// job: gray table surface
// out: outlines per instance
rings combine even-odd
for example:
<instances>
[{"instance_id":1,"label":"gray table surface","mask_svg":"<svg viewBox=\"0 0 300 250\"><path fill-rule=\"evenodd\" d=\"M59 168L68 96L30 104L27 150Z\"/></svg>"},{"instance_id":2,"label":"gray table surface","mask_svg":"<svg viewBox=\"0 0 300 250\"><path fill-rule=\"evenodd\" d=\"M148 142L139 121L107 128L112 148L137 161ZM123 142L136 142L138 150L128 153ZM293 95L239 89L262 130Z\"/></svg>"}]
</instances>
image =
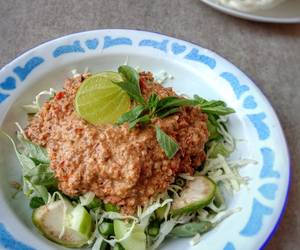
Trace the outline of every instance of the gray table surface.
<instances>
[{"instance_id":1,"label":"gray table surface","mask_svg":"<svg viewBox=\"0 0 300 250\"><path fill-rule=\"evenodd\" d=\"M300 32L300 25L279 25L255 23L227 16L212 9L197 0L78 0L0 0L0 68L27 50L46 41L71 33L88 30L107 28L124 28L139 29L158 32L195 43L217 52L232 62L251 77L267 97L275 109L283 126L288 141L292 164L292 183L287 208L278 230L266 248L271 250L284 249L292 250L300 249L300 199L299 191L300 173L299 169L300 155Z\"/></svg>"}]
</instances>

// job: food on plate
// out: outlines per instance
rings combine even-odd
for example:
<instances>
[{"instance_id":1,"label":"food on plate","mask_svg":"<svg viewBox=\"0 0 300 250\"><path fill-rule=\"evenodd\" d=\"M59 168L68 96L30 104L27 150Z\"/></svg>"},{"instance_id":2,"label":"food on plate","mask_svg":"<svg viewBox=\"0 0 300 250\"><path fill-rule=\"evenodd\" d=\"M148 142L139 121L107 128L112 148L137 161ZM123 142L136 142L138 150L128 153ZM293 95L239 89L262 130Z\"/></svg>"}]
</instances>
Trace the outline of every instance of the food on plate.
<instances>
[{"instance_id":1,"label":"food on plate","mask_svg":"<svg viewBox=\"0 0 300 250\"><path fill-rule=\"evenodd\" d=\"M218 0L221 4L229 7L235 9L247 12L249 12L264 9L269 9L285 1L286 0Z\"/></svg>"},{"instance_id":2,"label":"food on plate","mask_svg":"<svg viewBox=\"0 0 300 250\"><path fill-rule=\"evenodd\" d=\"M12 142L21 166L23 175L23 192L30 200L30 206L33 210L32 219L34 224L48 239L67 247L92 247L92 249L157 249L165 239L192 237L192 243L196 244L202 234L212 229L233 212L227 209L225 195L238 190L241 184L246 184L247 178L241 177L237 169L247 162L226 160L234 150L234 141L228 130L226 116L235 112L220 100L207 100L197 95L192 98L178 95L172 88L166 88L156 80L152 72L139 72L130 66L122 65L117 72L109 72L77 74L65 81L63 91L44 91L37 95L33 104L23 106L28 114L28 123L24 129L18 124L18 145L7 135ZM48 100L41 104L40 97L48 94Z\"/></svg>"}]
</instances>

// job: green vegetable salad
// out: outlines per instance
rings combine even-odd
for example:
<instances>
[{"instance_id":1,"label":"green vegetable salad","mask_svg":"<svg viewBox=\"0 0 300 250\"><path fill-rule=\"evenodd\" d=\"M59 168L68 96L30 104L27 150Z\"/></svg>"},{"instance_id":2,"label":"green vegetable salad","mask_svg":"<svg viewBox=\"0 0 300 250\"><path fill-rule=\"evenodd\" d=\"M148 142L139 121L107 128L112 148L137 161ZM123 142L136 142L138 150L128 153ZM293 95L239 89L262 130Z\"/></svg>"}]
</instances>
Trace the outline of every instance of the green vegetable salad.
<instances>
[{"instance_id":1,"label":"green vegetable salad","mask_svg":"<svg viewBox=\"0 0 300 250\"><path fill-rule=\"evenodd\" d=\"M11 140L22 169L23 191L29 201L29 206L33 209L32 216L33 223L45 237L63 246L91 248L94 250L117 249L133 250L158 249L163 241L175 238L189 238L192 244L197 244L203 234L213 229L225 218L238 210L227 210L225 197L239 190L241 184L247 184L247 178L241 177L239 173L239 168L247 164L247 161L231 161L227 160L235 147L235 143L227 128L227 116L235 111L228 107L225 102L217 100L207 100L196 95L191 99L173 96L160 99L156 94L152 94L147 100L142 96L139 84L139 73L134 69L126 65L119 67L118 73L100 73L101 79L112 75L116 80L111 81L119 89L128 94L124 98L124 103L128 103L126 97L136 104L132 109L118 117L116 124L129 123L129 129L133 129L138 124L155 127L157 141L165 153L167 157L171 159L179 149L179 145L159 127L151 124L151 120L155 117L163 118L178 112L182 106L198 106L208 117L207 125L209 132L209 139L205 147L207 159L197 170L193 176L186 174L179 175L164 194L160 194L156 201L147 207L139 207L135 215L127 215L121 214L118 206L109 203L105 203L90 192L78 197L69 197L60 192L53 172L49 167L50 161L46 150L28 140L22 129L18 124L17 145L10 136L2 132ZM25 110L32 115L38 112L41 106L41 97L45 95L52 99L56 92L51 89L39 94L32 104L24 106ZM82 99L78 96L75 105L80 114ZM92 121L99 122L92 117ZM107 80L106 84L111 84Z\"/></svg>"}]
</instances>

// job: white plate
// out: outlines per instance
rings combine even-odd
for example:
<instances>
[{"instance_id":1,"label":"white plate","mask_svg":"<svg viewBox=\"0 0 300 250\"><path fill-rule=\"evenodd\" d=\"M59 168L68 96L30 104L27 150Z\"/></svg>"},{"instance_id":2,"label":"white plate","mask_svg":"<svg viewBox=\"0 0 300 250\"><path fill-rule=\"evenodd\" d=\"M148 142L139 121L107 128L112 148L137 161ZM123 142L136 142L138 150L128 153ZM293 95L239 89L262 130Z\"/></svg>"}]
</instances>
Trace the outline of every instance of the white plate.
<instances>
[{"instance_id":1,"label":"white plate","mask_svg":"<svg viewBox=\"0 0 300 250\"><path fill-rule=\"evenodd\" d=\"M252 164L241 170L242 175L252 178L248 187L244 188L229 201L229 208L241 207L242 211L231 216L213 230L202 237L202 241L197 246L191 247L187 239L170 241L162 249L195 249L230 250L237 249L252 250L261 248L267 241L277 225L286 201L289 183L289 157L283 133L275 113L267 100L251 80L233 65L213 52L190 43L162 35L148 32L129 30L95 30L66 36L46 43L28 51L3 68L0 72L0 127L13 136L16 129L13 122L20 121L24 126L26 118L20 106L30 102L37 92L50 87L61 88L63 80L70 75L72 68L82 72L87 66L91 72L115 69L127 59L130 65L157 72L164 69L175 77L168 85L173 87L176 91L190 95L197 94L204 97L224 100L237 111L230 119L230 129L237 140L237 149L233 158L244 158L257 160L257 164ZM5 138L1 137L0 152L1 152L0 171L0 248L29 250L27 249L56 249L60 247L41 236L32 225L28 203L21 193L16 200L10 197L15 192L10 186L11 180L20 180L20 168L11 145Z\"/></svg>"},{"instance_id":2,"label":"white plate","mask_svg":"<svg viewBox=\"0 0 300 250\"><path fill-rule=\"evenodd\" d=\"M217 0L200 0L210 6L226 14L245 19L253 21L265 22L274 23L300 23L300 0L288 0L270 9L254 11L255 12L245 12L233 9L220 4Z\"/></svg>"}]
</instances>

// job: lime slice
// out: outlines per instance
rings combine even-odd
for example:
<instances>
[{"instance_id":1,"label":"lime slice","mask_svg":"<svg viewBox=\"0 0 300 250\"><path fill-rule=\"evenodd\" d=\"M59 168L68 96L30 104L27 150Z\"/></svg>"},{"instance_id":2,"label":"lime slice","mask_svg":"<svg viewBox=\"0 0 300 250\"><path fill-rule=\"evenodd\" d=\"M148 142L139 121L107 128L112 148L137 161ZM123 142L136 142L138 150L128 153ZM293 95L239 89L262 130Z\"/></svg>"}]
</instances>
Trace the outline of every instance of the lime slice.
<instances>
[{"instance_id":1,"label":"lime slice","mask_svg":"<svg viewBox=\"0 0 300 250\"><path fill-rule=\"evenodd\" d=\"M90 77L85 80L84 81L77 92L75 100L75 108L80 117L91 123L96 125L106 123L115 123L120 116L124 113L128 111L130 107L130 98L125 91L112 82L122 81L121 77L118 73L114 72L103 72L98 74L97 74Z\"/></svg>"}]
</instances>

